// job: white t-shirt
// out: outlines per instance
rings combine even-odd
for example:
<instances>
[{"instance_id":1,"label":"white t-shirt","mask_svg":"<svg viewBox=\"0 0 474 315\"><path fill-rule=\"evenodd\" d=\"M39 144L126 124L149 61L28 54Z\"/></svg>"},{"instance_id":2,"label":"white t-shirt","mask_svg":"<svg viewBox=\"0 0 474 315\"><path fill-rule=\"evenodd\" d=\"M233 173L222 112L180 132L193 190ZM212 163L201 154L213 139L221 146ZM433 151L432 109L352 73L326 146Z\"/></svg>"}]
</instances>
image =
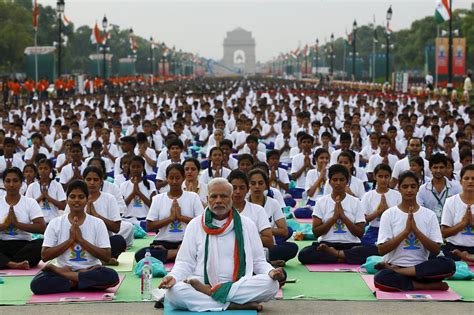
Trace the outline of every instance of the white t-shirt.
<instances>
[{"instance_id":1,"label":"white t-shirt","mask_svg":"<svg viewBox=\"0 0 474 315\"><path fill-rule=\"evenodd\" d=\"M207 205L208 203L208 189L207 184L201 183L203 182L198 182L198 187L196 191L193 191L198 194L201 201L204 205ZM186 184L183 180L182 188L185 192L186 190Z\"/></svg>"},{"instance_id":2,"label":"white t-shirt","mask_svg":"<svg viewBox=\"0 0 474 315\"><path fill-rule=\"evenodd\" d=\"M277 150L281 150L285 144L285 140L283 134L280 134L276 137L275 142L275 149ZM290 154L289 150L283 152L280 157L280 161L284 163L290 163L291 161ZM298 145L297 140L293 135L290 135L289 142L289 144L290 148L295 147Z\"/></svg>"},{"instance_id":3,"label":"white t-shirt","mask_svg":"<svg viewBox=\"0 0 474 315\"><path fill-rule=\"evenodd\" d=\"M330 163L330 166L336 164L337 164L337 160L342 151L343 150L339 149L334 151L331 153ZM359 166L359 155L357 152L353 152L355 153L355 159L354 166Z\"/></svg>"},{"instance_id":4,"label":"white t-shirt","mask_svg":"<svg viewBox=\"0 0 474 315\"><path fill-rule=\"evenodd\" d=\"M381 164L382 163L384 158L378 154L374 155L372 155L369 159L369 161L366 169L367 173L372 173L377 165ZM398 161L398 157L392 154L389 154L388 157L389 166L390 166L392 170L394 169L395 165Z\"/></svg>"},{"instance_id":5,"label":"white t-shirt","mask_svg":"<svg viewBox=\"0 0 474 315\"><path fill-rule=\"evenodd\" d=\"M146 219L152 221L162 220L169 217L173 201L168 197L168 193L162 193L153 197L151 206ZM204 211L201 201L198 195L193 192L183 191L183 194L178 199L178 203L180 207L182 215L193 218L203 213ZM176 242L182 241L187 224L176 220L167 226L160 228L154 240Z\"/></svg>"},{"instance_id":6,"label":"white t-shirt","mask_svg":"<svg viewBox=\"0 0 474 315\"><path fill-rule=\"evenodd\" d=\"M216 171L215 170L211 168L211 170L212 176L209 175L209 168L204 170L203 170L200 176L199 181L202 183L207 185L210 181L211 179L216 178L215 175ZM231 172L231 170L225 167L221 167L220 171L221 175L219 177L223 178L227 178Z\"/></svg>"},{"instance_id":7,"label":"white t-shirt","mask_svg":"<svg viewBox=\"0 0 474 315\"><path fill-rule=\"evenodd\" d=\"M279 203L275 199L268 197L266 197L266 201L264 206L271 228L275 228L277 227L276 222L277 221L281 219L285 219L285 217Z\"/></svg>"},{"instance_id":8,"label":"white t-shirt","mask_svg":"<svg viewBox=\"0 0 474 315\"><path fill-rule=\"evenodd\" d=\"M60 210L53 204L48 202L48 201L44 199L38 203L43 213L45 220L48 223L54 218L60 215ZM54 199L58 201L66 201L66 195L63 188L61 184L55 180L51 180L51 181L48 187L48 195ZM26 193L26 197L29 197L35 200L41 196L41 186L39 182L34 182L29 185Z\"/></svg>"},{"instance_id":9,"label":"white t-shirt","mask_svg":"<svg viewBox=\"0 0 474 315\"><path fill-rule=\"evenodd\" d=\"M306 177L305 186L305 190L308 191L316 182L319 178L320 177L320 173L316 168L309 171ZM320 187L316 189L315 193L311 196L308 196L310 200L314 201L320 198L324 195L325 187L324 181L323 181L320 186Z\"/></svg>"},{"instance_id":10,"label":"white t-shirt","mask_svg":"<svg viewBox=\"0 0 474 315\"><path fill-rule=\"evenodd\" d=\"M126 217L145 218L148 214L149 208L143 201L142 199L137 196L135 196L133 200L129 204L126 210L122 216ZM145 186L143 180L138 184L139 189L142 193L144 195L148 198L150 198L151 194L156 191L156 187L155 187L154 183L148 180L144 179L144 180L148 181L149 185L149 189ZM122 193L124 199L127 199L133 191L134 184L129 180L121 184L120 189Z\"/></svg>"},{"instance_id":11,"label":"white t-shirt","mask_svg":"<svg viewBox=\"0 0 474 315\"><path fill-rule=\"evenodd\" d=\"M15 215L18 222L26 224L32 224L34 219L39 218L44 216L38 204L34 199L23 196L21 196L19 202L13 206ZM18 228L10 226L6 229L0 232L0 240L23 240L30 241L32 240L31 233L24 231L18 229ZM2 196L0 199L0 222L5 222L9 212L10 206L5 200L6 196Z\"/></svg>"},{"instance_id":12,"label":"white t-shirt","mask_svg":"<svg viewBox=\"0 0 474 315\"><path fill-rule=\"evenodd\" d=\"M284 184L289 184L290 182L289 176L287 171L285 169L281 168L277 168L275 172L276 174L276 179ZM283 194L287 193L286 192L284 189L276 187L273 187L279 189L279 191ZM270 169L270 175L272 171ZM278 186L277 183L276 185Z\"/></svg>"},{"instance_id":13,"label":"white t-shirt","mask_svg":"<svg viewBox=\"0 0 474 315\"><path fill-rule=\"evenodd\" d=\"M384 256L384 261L402 267L412 267L423 262L428 260L429 252L416 237L414 233L410 233L409 237L400 243L395 249ZM377 244L380 245L394 238L401 233L405 228L408 215L396 206L385 211L381 217ZM433 211L421 206L414 214L414 218L417 228L426 236L433 241L441 244L443 241L437 218Z\"/></svg>"},{"instance_id":14,"label":"white t-shirt","mask_svg":"<svg viewBox=\"0 0 474 315\"><path fill-rule=\"evenodd\" d=\"M392 176L392 178L394 178L398 180L398 178L401 173L410 169L409 159L410 158L406 157L396 162L396 163L393 169ZM423 159L424 163L424 170L425 176L430 177L431 177L431 173L429 169L429 163L427 160Z\"/></svg>"},{"instance_id":15,"label":"white t-shirt","mask_svg":"<svg viewBox=\"0 0 474 315\"><path fill-rule=\"evenodd\" d=\"M115 202L116 202L119 209L120 213L124 213L127 207L120 189L120 185L115 183L107 182L109 181L104 181L103 184L101 192L108 193L115 197Z\"/></svg>"},{"instance_id":16,"label":"white t-shirt","mask_svg":"<svg viewBox=\"0 0 474 315\"><path fill-rule=\"evenodd\" d=\"M375 190L371 190L364 195L361 201L362 205L362 209L363 209L366 216L371 214L376 211L381 201L382 194L380 194ZM388 208L396 206L400 204L402 200L401 195L397 190L390 189L385 193L385 197ZM380 223L380 217L377 217L369 223L370 226L375 227L379 227Z\"/></svg>"},{"instance_id":17,"label":"white t-shirt","mask_svg":"<svg viewBox=\"0 0 474 315\"><path fill-rule=\"evenodd\" d=\"M297 172L303 167L304 163L305 155L302 153L298 153L300 154L295 155L292 160L292 164L290 173L292 174ZM303 188L305 187L306 177L308 172L309 172L307 168L300 176L296 181L296 187L299 188ZM311 155L309 157L311 160ZM312 161L311 164L312 166Z\"/></svg>"},{"instance_id":18,"label":"white t-shirt","mask_svg":"<svg viewBox=\"0 0 474 315\"><path fill-rule=\"evenodd\" d=\"M101 192L99 198L95 201L93 203L95 211L101 216L105 218L114 222L121 221L120 213L119 208L114 196L108 193ZM64 212L66 214L70 212L69 206L67 205ZM112 236L114 233L109 230L107 235Z\"/></svg>"},{"instance_id":19,"label":"white t-shirt","mask_svg":"<svg viewBox=\"0 0 474 315\"><path fill-rule=\"evenodd\" d=\"M93 256L85 250L78 244L74 244L63 253L57 257L57 265L61 267L69 266L74 270L88 268L97 265L101 265L101 261L97 258ZM110 248L110 242L105 223L98 218L86 214L86 218L80 227L81 233L83 238L90 243L100 248ZM44 236L43 246L51 248L63 243L64 242L69 239L71 224L68 218L68 214L64 214L61 216L53 219L47 226Z\"/></svg>"},{"instance_id":20,"label":"white t-shirt","mask_svg":"<svg viewBox=\"0 0 474 315\"><path fill-rule=\"evenodd\" d=\"M74 176L74 170L71 162L63 167L59 175L59 179L60 183L64 185L68 183ZM86 167L86 163L82 163L79 167L81 175L82 175Z\"/></svg>"},{"instance_id":21,"label":"white t-shirt","mask_svg":"<svg viewBox=\"0 0 474 315\"><path fill-rule=\"evenodd\" d=\"M145 170L148 175L153 174L155 173L153 169L155 167L157 158L156 153L157 152L153 149L148 147L145 152L148 157L155 161L155 165L150 165L146 159L144 158L143 158L145 161ZM140 155L138 147L137 146L134 150L134 154L136 155Z\"/></svg>"},{"instance_id":22,"label":"white t-shirt","mask_svg":"<svg viewBox=\"0 0 474 315\"><path fill-rule=\"evenodd\" d=\"M256 226L259 233L266 229L272 228L271 227L267 215L267 213L264 208L256 204L246 201L245 207L244 208L240 214L247 217L252 220L252 221Z\"/></svg>"},{"instance_id":23,"label":"white t-shirt","mask_svg":"<svg viewBox=\"0 0 474 315\"><path fill-rule=\"evenodd\" d=\"M29 147L25 152L24 156L24 160L26 161L30 160L33 156L34 152L34 147ZM38 154L43 154L48 158L50 157L50 153L49 152L45 147L41 146L38 150Z\"/></svg>"},{"instance_id":24,"label":"white t-shirt","mask_svg":"<svg viewBox=\"0 0 474 315\"><path fill-rule=\"evenodd\" d=\"M447 199L444 205L441 220L441 225L451 227L461 222L465 214L467 209L467 205L463 202L458 194ZM458 246L474 247L474 227L468 225L460 232L455 235L446 238L446 241Z\"/></svg>"},{"instance_id":25,"label":"white t-shirt","mask_svg":"<svg viewBox=\"0 0 474 315\"><path fill-rule=\"evenodd\" d=\"M364 196L365 192L365 188L363 182L358 178L354 176L350 177L349 187L356 197L360 199ZM329 183L329 179L325 184L324 189L324 194L327 195L332 193L332 188Z\"/></svg>"},{"instance_id":26,"label":"white t-shirt","mask_svg":"<svg viewBox=\"0 0 474 315\"><path fill-rule=\"evenodd\" d=\"M338 243L360 243L359 237L355 236L350 232L342 221L343 220L338 219L334 226L325 234L319 237L319 241L322 241ZM360 200L347 194L341 203L345 214L349 220L355 224L360 223L364 223L365 221L364 213L362 209ZM321 219L323 223L327 222L334 214L335 202L330 195L327 195L317 200L313 210L313 216Z\"/></svg>"}]
</instances>

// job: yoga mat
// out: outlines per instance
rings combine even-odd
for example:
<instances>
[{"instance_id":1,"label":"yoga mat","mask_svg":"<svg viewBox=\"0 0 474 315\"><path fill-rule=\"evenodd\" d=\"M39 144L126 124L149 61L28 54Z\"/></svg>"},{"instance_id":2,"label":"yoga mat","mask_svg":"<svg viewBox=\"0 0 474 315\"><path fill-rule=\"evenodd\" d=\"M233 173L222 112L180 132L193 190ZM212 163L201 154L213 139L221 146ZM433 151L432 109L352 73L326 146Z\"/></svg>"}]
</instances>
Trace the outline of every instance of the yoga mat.
<instances>
[{"instance_id":1,"label":"yoga mat","mask_svg":"<svg viewBox=\"0 0 474 315\"><path fill-rule=\"evenodd\" d=\"M304 266L311 272L357 272L364 271L365 273L365 269L361 269L359 265L353 265L340 263L338 264L309 264Z\"/></svg>"},{"instance_id":2,"label":"yoga mat","mask_svg":"<svg viewBox=\"0 0 474 315\"><path fill-rule=\"evenodd\" d=\"M172 308L166 300L165 299L164 306L164 315L193 315L204 314L201 312L195 312L184 310L177 310ZM226 310L224 311L220 311L219 314L240 315L257 315L257 311L253 310Z\"/></svg>"},{"instance_id":3,"label":"yoga mat","mask_svg":"<svg viewBox=\"0 0 474 315\"><path fill-rule=\"evenodd\" d=\"M147 232L147 236L154 236L152 237L156 236L156 232Z\"/></svg>"},{"instance_id":4,"label":"yoga mat","mask_svg":"<svg viewBox=\"0 0 474 315\"><path fill-rule=\"evenodd\" d=\"M37 295L32 295L30 299L26 304L50 303L71 302L80 302L103 301L112 301L125 276L119 276L120 282L115 286L104 291L74 291L62 293L53 294Z\"/></svg>"},{"instance_id":5,"label":"yoga mat","mask_svg":"<svg viewBox=\"0 0 474 315\"><path fill-rule=\"evenodd\" d=\"M426 290L418 290L402 292L388 292L382 291L375 287L374 282L374 275L362 275L362 278L369 288L375 295L378 300L427 300L450 301L456 301L462 299L459 295L450 288L448 291Z\"/></svg>"},{"instance_id":6,"label":"yoga mat","mask_svg":"<svg viewBox=\"0 0 474 315\"><path fill-rule=\"evenodd\" d=\"M474 273L474 265L469 265L469 267L470 271Z\"/></svg>"},{"instance_id":7,"label":"yoga mat","mask_svg":"<svg viewBox=\"0 0 474 315\"><path fill-rule=\"evenodd\" d=\"M452 281L447 281L447 282L451 289L457 293L461 296L463 301L470 302L474 302L474 280L456 280Z\"/></svg>"},{"instance_id":8,"label":"yoga mat","mask_svg":"<svg viewBox=\"0 0 474 315\"><path fill-rule=\"evenodd\" d=\"M311 218L298 218L294 217L293 219L299 223L312 223L313 221L313 219Z\"/></svg>"},{"instance_id":9,"label":"yoga mat","mask_svg":"<svg viewBox=\"0 0 474 315\"><path fill-rule=\"evenodd\" d=\"M164 264L165 268L167 272L170 272L174 265L174 262L172 262Z\"/></svg>"},{"instance_id":10,"label":"yoga mat","mask_svg":"<svg viewBox=\"0 0 474 315\"><path fill-rule=\"evenodd\" d=\"M279 300L283 299L283 292L282 288L279 288L279 289L275 297L275 299Z\"/></svg>"},{"instance_id":11,"label":"yoga mat","mask_svg":"<svg viewBox=\"0 0 474 315\"><path fill-rule=\"evenodd\" d=\"M118 258L119 265L117 266L106 266L113 269L118 272L125 272L132 271L133 269L134 261L134 257L135 253L133 252L122 252Z\"/></svg>"},{"instance_id":12,"label":"yoga mat","mask_svg":"<svg viewBox=\"0 0 474 315\"><path fill-rule=\"evenodd\" d=\"M19 277L4 277L4 283L0 285L0 305L25 305L28 300L30 299L31 295L30 285L32 278L31 276L23 276Z\"/></svg>"},{"instance_id":13,"label":"yoga mat","mask_svg":"<svg viewBox=\"0 0 474 315\"><path fill-rule=\"evenodd\" d=\"M41 261L36 267L31 268L27 270L17 269L0 269L0 275L1 277L22 276L33 276L37 274L37 273L47 264Z\"/></svg>"}]
</instances>

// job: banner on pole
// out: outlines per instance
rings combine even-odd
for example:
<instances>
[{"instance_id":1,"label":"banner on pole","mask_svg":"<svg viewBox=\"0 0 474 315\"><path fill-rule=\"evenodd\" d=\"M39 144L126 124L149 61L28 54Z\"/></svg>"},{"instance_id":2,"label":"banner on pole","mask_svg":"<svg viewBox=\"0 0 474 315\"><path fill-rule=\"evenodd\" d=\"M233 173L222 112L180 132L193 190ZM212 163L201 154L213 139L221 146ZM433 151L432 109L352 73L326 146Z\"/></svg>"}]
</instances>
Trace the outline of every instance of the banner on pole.
<instances>
[{"instance_id":1,"label":"banner on pole","mask_svg":"<svg viewBox=\"0 0 474 315\"><path fill-rule=\"evenodd\" d=\"M466 58L465 54L466 50L466 38L453 38L453 57L453 75L457 76L461 76L465 74L466 69ZM449 38L436 38L436 67L438 75L448 75L448 52Z\"/></svg>"}]
</instances>

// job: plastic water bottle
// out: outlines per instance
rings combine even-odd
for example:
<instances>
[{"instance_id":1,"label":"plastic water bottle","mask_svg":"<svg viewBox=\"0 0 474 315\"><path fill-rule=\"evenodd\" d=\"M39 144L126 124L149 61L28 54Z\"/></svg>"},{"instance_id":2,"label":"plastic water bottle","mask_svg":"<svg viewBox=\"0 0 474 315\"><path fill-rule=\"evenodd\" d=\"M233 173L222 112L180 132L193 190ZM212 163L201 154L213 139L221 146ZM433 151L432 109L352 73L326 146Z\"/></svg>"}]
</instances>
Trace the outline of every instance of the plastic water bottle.
<instances>
[{"instance_id":1,"label":"plastic water bottle","mask_svg":"<svg viewBox=\"0 0 474 315\"><path fill-rule=\"evenodd\" d=\"M304 203L304 205L306 205L308 197L307 192L305 189L302 194L302 199Z\"/></svg>"},{"instance_id":2,"label":"plastic water bottle","mask_svg":"<svg viewBox=\"0 0 474 315\"><path fill-rule=\"evenodd\" d=\"M149 250L147 250L145 255L145 259L141 275L141 297L143 301L151 301L152 299L152 276L153 278L151 266L149 258L151 255Z\"/></svg>"}]
</instances>

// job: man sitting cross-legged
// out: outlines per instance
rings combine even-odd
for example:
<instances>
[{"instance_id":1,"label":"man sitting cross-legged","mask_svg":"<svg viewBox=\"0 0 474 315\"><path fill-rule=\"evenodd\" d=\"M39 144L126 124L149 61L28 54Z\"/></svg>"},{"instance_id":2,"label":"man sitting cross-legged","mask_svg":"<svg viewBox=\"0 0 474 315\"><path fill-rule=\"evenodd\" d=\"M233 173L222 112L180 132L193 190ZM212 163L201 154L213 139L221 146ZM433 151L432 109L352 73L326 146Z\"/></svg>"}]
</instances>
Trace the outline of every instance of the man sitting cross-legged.
<instances>
[{"instance_id":1,"label":"man sitting cross-legged","mask_svg":"<svg viewBox=\"0 0 474 315\"><path fill-rule=\"evenodd\" d=\"M195 311L219 311L229 309L247 309L262 310L261 302L265 302L275 297L280 284L286 280L286 274L282 268L275 269L266 261L262 244L257 230L253 222L238 213L232 206L232 195L233 189L226 179L217 178L211 180L208 185L208 195L209 205L204 214L195 218L188 224L181 247L177 255L174 267L161 283L159 288L167 288L166 298L173 308Z\"/></svg>"}]
</instances>

